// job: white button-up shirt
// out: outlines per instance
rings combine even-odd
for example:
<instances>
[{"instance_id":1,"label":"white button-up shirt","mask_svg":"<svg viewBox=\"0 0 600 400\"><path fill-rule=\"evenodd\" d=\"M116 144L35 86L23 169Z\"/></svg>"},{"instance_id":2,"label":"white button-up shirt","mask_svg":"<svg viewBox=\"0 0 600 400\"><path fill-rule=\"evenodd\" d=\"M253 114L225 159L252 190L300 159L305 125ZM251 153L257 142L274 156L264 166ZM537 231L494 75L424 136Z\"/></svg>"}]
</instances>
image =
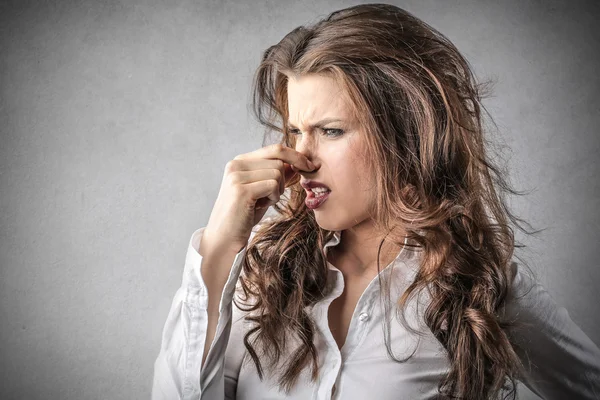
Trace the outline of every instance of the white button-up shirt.
<instances>
[{"instance_id":1,"label":"white button-up shirt","mask_svg":"<svg viewBox=\"0 0 600 400\"><path fill-rule=\"evenodd\" d=\"M409 303L405 314L410 326L424 333L420 338L407 330L395 317L395 302L412 280L418 266L418 252L404 248L380 274L384 284L389 278L391 299L390 341L394 356L398 359L411 358L399 364L388 357L383 331L384 305L380 299L379 279L375 276L359 299L352 317L345 342L340 351L329 329L327 306L344 291L343 275L334 265L328 264L333 283L326 297L309 310L317 326L315 345L319 355L320 372L317 382L310 382L309 371L304 371L288 396L277 388L276 378L268 375L261 381L243 343L244 334L249 328L242 312L233 303L246 247L236 255L219 306L220 314L214 339L203 367L202 362L207 326L207 290L200 271L202 257L198 251L204 228L200 228L193 233L188 246L181 288L176 291L162 334L161 348L154 365L152 399L206 399L211 400L232 399L245 400L268 399L362 399L435 399L438 393L437 386L449 367L446 351L424 324L422 314L428 299L422 294ZM504 317L532 324L530 328L510 331L511 342L518 344L517 352L531 372L520 380L542 399L600 399L600 350L570 318L566 309L557 305L546 290L513 264L515 296L507 300ZM323 249L340 244L339 230ZM252 230L251 240L260 224Z\"/></svg>"}]
</instances>

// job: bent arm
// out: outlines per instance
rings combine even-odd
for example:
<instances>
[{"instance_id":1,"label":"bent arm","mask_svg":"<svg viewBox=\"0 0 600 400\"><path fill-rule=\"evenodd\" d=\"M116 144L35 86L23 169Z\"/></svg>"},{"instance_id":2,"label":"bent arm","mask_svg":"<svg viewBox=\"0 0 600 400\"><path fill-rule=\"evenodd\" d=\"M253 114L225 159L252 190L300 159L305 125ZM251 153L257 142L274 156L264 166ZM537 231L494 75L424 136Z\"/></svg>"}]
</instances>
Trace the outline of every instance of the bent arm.
<instances>
[{"instance_id":1,"label":"bent arm","mask_svg":"<svg viewBox=\"0 0 600 400\"><path fill-rule=\"evenodd\" d=\"M154 365L154 375L152 389L152 399L207 399L216 400L225 398L223 369L224 359L232 324L232 301L236 283L239 277L246 246L238 252L230 263L231 268L226 280L217 296L221 300L209 302L209 293L202 277L203 259L199 252L204 227L193 232L188 248L181 287L176 291L163 329L160 351ZM211 328L209 316L215 317ZM209 334L209 328L214 330Z\"/></svg>"}]
</instances>

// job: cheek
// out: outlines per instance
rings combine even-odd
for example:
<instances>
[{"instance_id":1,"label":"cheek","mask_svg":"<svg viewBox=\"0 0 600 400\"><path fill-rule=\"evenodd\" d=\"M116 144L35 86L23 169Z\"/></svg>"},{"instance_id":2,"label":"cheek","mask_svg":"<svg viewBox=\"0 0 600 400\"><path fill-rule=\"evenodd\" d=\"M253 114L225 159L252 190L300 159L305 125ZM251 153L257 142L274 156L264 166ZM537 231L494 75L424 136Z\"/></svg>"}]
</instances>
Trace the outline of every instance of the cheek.
<instances>
[{"instance_id":1,"label":"cheek","mask_svg":"<svg viewBox=\"0 0 600 400\"><path fill-rule=\"evenodd\" d=\"M352 167L353 175L352 179L355 185L362 191L367 191L371 192L373 188L374 180L374 175L367 165L366 161L364 157L354 157L350 163Z\"/></svg>"}]
</instances>

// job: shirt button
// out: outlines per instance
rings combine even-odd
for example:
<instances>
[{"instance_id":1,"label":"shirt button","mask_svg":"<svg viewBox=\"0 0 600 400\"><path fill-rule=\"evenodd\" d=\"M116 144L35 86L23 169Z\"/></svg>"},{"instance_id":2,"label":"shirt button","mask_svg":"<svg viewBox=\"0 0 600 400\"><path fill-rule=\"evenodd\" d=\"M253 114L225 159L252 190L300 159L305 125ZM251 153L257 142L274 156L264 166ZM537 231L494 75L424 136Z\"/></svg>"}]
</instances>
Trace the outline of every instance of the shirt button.
<instances>
[{"instance_id":1,"label":"shirt button","mask_svg":"<svg viewBox=\"0 0 600 400\"><path fill-rule=\"evenodd\" d=\"M367 320L368 320L369 316L367 313L361 313L359 316L359 320L363 322Z\"/></svg>"}]
</instances>

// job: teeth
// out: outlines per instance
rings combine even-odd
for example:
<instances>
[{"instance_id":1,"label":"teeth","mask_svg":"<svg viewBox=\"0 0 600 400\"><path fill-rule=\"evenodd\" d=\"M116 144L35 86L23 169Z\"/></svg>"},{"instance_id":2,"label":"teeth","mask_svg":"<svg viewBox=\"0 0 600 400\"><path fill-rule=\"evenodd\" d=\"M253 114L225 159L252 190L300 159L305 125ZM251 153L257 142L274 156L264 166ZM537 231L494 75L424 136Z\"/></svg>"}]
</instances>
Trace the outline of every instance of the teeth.
<instances>
[{"instance_id":1,"label":"teeth","mask_svg":"<svg viewBox=\"0 0 600 400\"><path fill-rule=\"evenodd\" d=\"M320 188L312 188L311 190L315 193L319 193L319 194L328 192L328 190L324 188L318 187Z\"/></svg>"}]
</instances>

